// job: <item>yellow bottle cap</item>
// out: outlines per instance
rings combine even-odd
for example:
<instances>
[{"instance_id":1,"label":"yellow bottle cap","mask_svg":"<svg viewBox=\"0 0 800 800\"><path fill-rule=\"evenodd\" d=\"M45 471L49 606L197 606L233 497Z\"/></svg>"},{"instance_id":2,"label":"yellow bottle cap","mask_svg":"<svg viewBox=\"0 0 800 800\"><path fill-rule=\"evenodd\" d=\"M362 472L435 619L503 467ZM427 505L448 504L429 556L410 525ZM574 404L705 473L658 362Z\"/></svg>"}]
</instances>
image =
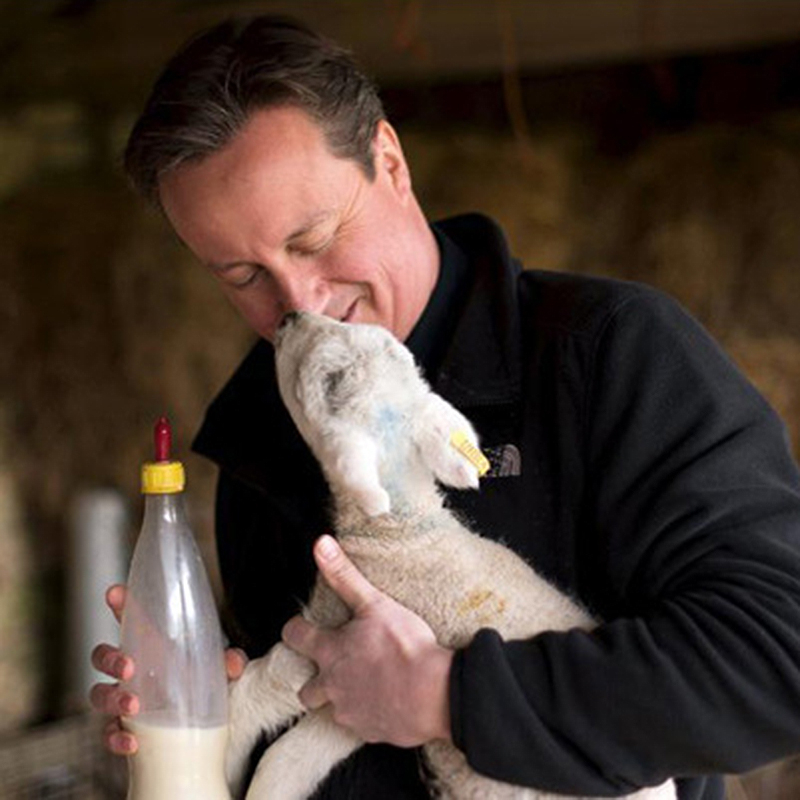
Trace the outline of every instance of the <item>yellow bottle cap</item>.
<instances>
[{"instance_id":1,"label":"yellow bottle cap","mask_svg":"<svg viewBox=\"0 0 800 800\"><path fill-rule=\"evenodd\" d=\"M185 487L185 474L183 464L178 461L165 461L163 462L150 462L142 464L141 479L141 490L143 494L164 494L177 493L183 491Z\"/></svg>"}]
</instances>

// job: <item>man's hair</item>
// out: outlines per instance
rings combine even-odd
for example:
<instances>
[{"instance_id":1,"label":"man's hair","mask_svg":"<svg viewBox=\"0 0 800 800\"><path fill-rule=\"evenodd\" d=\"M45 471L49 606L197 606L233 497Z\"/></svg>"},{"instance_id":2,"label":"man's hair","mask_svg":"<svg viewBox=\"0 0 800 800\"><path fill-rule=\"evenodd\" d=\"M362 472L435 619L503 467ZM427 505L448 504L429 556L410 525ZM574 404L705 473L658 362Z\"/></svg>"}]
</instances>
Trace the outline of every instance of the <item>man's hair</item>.
<instances>
[{"instance_id":1,"label":"man's hair","mask_svg":"<svg viewBox=\"0 0 800 800\"><path fill-rule=\"evenodd\" d=\"M124 168L136 188L145 198L158 204L158 182L162 175L184 162L201 159L223 148L242 128L254 111L277 106L292 106L303 110L320 126L331 154L356 161L371 181L375 173L372 143L379 121L385 117L375 84L358 68L350 52L292 19L266 15L225 21L189 41L168 61L129 137L124 156Z\"/></svg>"}]
</instances>

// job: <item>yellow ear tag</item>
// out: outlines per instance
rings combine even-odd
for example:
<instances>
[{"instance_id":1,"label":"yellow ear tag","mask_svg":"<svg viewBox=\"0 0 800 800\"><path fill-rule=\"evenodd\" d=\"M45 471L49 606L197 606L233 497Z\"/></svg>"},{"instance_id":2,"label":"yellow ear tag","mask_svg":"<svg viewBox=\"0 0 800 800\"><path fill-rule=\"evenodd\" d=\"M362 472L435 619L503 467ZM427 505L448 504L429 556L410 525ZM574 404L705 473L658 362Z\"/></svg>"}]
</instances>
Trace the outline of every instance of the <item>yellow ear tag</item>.
<instances>
[{"instance_id":1,"label":"yellow ear tag","mask_svg":"<svg viewBox=\"0 0 800 800\"><path fill-rule=\"evenodd\" d=\"M450 439L450 444L470 462L477 470L480 477L486 474L490 468L490 463L486 457L479 448L474 445L463 431L457 430L452 433Z\"/></svg>"}]
</instances>

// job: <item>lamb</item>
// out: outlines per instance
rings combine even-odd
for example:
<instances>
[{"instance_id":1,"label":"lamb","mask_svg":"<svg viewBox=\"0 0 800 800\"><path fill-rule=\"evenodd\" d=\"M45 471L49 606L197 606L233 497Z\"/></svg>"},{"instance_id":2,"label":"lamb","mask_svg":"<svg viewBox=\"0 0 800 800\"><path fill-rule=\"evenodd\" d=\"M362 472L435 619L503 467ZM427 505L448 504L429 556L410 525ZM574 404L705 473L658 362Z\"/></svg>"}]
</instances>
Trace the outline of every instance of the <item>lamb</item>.
<instances>
[{"instance_id":1,"label":"lamb","mask_svg":"<svg viewBox=\"0 0 800 800\"><path fill-rule=\"evenodd\" d=\"M471 532L446 509L436 482L460 488L477 488L483 464L476 434L468 420L432 391L420 375L410 352L386 330L373 325L351 325L308 313L288 314L276 336L276 368L281 396L299 430L320 463L331 490L337 539L368 580L427 620L441 644L455 649L466 645L480 627L493 627L505 638L525 638L547 629L590 628L593 620L578 605L539 577L523 560L501 545ZM309 796L332 768L363 744L354 734L336 725L326 708L306 712L296 693L316 673L314 664L279 642L262 658L251 661L231 689L231 724L226 769L235 796L240 787L249 753L263 730L270 736L294 719L298 721L269 747L259 763L246 800L300 800ZM432 741L423 747L435 797L543 800L556 796L491 780L472 771L463 754L447 741ZM318 626L337 627L347 621L350 612L324 582L319 579L303 615ZM676 797L672 781L628 796L642 800L665 800Z\"/></svg>"}]
</instances>

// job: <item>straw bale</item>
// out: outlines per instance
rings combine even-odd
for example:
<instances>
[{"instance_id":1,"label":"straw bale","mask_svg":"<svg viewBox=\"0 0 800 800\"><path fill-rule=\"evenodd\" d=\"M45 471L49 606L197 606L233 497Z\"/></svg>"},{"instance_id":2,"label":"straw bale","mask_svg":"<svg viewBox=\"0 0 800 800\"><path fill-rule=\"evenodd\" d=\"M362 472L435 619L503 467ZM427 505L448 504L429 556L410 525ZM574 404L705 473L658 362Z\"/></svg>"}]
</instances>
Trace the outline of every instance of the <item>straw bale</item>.
<instances>
[{"instance_id":1,"label":"straw bale","mask_svg":"<svg viewBox=\"0 0 800 800\"><path fill-rule=\"evenodd\" d=\"M589 142L578 131L569 129L539 132L532 140L519 140L509 135L495 132L462 130L445 133L409 129L402 134L417 191L424 208L431 218L469 211L481 211L497 219L507 233L515 254L531 267L558 270L566 266L572 251L573 196L577 174L576 165Z\"/></svg>"},{"instance_id":2,"label":"straw bale","mask_svg":"<svg viewBox=\"0 0 800 800\"><path fill-rule=\"evenodd\" d=\"M779 413L787 426L787 430L796 452L800 452L800 339L790 334L778 333L767 335L758 335L741 328L732 328L720 341L733 359Z\"/></svg>"},{"instance_id":3,"label":"straw bale","mask_svg":"<svg viewBox=\"0 0 800 800\"><path fill-rule=\"evenodd\" d=\"M213 469L188 454L188 444L202 417L203 410L237 362L250 338L243 325L156 214L145 211L117 187L50 186L18 196L0 224L0 236L7 245L0 254L0 283L9 302L0 316L0 330L7 344L0 359L0 376L10 395L9 424L15 438L26 442L15 458L15 471L24 503L45 543L41 556L46 566L61 562L63 554L63 517L71 497L84 486L111 485L121 488L135 505L138 501L138 464L151 455L151 430L156 416L169 413L175 426L177 455L187 456L192 501L203 547L210 556Z\"/></svg>"},{"instance_id":4,"label":"straw bale","mask_svg":"<svg viewBox=\"0 0 800 800\"><path fill-rule=\"evenodd\" d=\"M760 334L778 328L800 335L800 319L795 311L800 301L800 227L795 223L800 213L800 161L797 148L767 126L755 128L707 127L655 138L627 163L607 165L606 176L587 193L587 206L578 212L581 230L570 266L579 270L603 272L652 283L676 296L719 334L732 325L745 325Z\"/></svg>"}]
</instances>

